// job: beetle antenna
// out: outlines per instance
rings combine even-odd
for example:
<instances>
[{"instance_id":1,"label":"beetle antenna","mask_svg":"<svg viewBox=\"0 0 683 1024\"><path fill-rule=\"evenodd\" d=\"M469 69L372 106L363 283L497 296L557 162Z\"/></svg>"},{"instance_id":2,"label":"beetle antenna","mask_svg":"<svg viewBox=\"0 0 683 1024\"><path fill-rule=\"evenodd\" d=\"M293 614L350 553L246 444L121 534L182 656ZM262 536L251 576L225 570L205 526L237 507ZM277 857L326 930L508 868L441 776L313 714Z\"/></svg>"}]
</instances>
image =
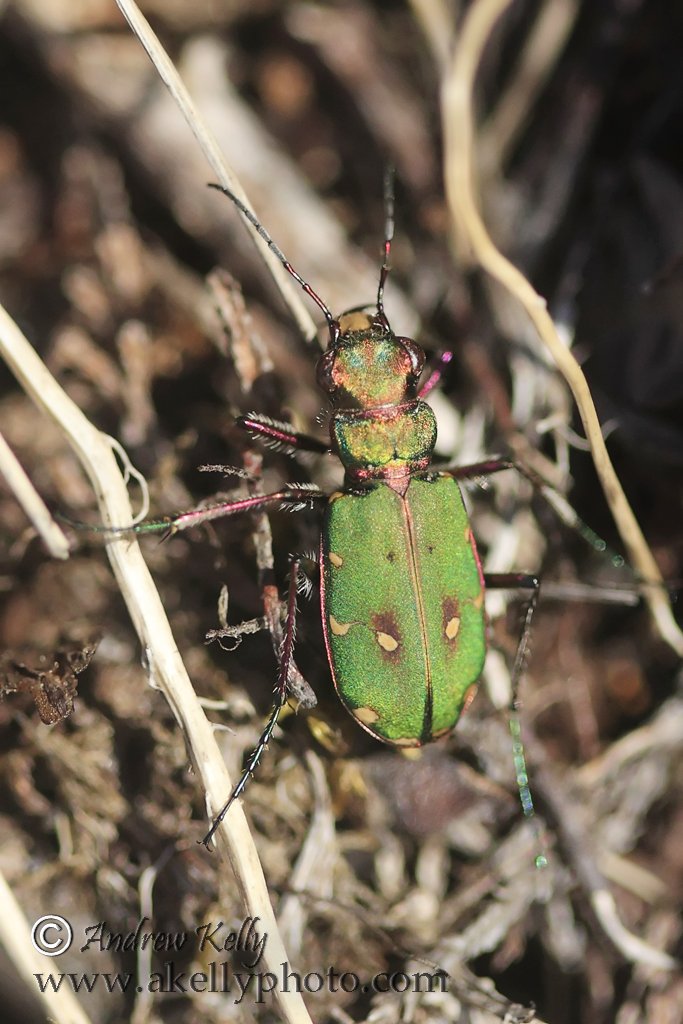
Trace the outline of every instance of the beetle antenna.
<instances>
[{"instance_id":1,"label":"beetle antenna","mask_svg":"<svg viewBox=\"0 0 683 1024\"><path fill-rule=\"evenodd\" d=\"M339 335L339 324L332 314L329 308L308 283L299 275L253 212L227 187L217 183L209 183L209 187L219 191L229 198L255 229L289 274L294 278L304 291L318 306L326 319L332 343L336 341Z\"/></svg>"},{"instance_id":2,"label":"beetle antenna","mask_svg":"<svg viewBox=\"0 0 683 1024\"><path fill-rule=\"evenodd\" d=\"M385 233L383 255L377 298L377 306L378 314L386 321L386 315L384 311L384 290L390 267L390 256L395 224L394 213L395 204L394 199L394 186L395 172L393 166L388 166L385 171L384 182L384 197Z\"/></svg>"}]
</instances>

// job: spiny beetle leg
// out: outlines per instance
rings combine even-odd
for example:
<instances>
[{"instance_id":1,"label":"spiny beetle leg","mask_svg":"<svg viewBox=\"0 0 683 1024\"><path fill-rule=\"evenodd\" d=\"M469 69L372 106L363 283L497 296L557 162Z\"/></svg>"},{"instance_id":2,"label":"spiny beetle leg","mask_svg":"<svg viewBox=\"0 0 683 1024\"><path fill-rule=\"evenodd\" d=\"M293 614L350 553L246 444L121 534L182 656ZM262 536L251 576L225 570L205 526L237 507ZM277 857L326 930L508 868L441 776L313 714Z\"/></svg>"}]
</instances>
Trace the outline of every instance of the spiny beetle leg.
<instances>
[{"instance_id":1,"label":"spiny beetle leg","mask_svg":"<svg viewBox=\"0 0 683 1024\"><path fill-rule=\"evenodd\" d=\"M312 508L315 502L327 500L327 495L320 491L315 485L293 484L270 494L219 502L194 509L158 520L153 520L122 527L93 526L69 519L60 515L59 519L74 528L83 531L112 537L128 534L142 534L163 531L162 541L176 533L202 524L217 519L249 512L259 512L272 505L279 505L294 511L301 511L307 506Z\"/></svg>"},{"instance_id":2,"label":"spiny beetle leg","mask_svg":"<svg viewBox=\"0 0 683 1024\"><path fill-rule=\"evenodd\" d=\"M252 436L260 440L267 446L277 450L294 451L307 451L322 454L330 454L331 450L329 444L314 437L293 430L289 424L255 414L249 414L237 418L235 422L238 427L245 430Z\"/></svg>"},{"instance_id":3,"label":"spiny beetle leg","mask_svg":"<svg viewBox=\"0 0 683 1024\"><path fill-rule=\"evenodd\" d=\"M540 851L536 858L536 866L541 867L547 866L546 841L544 833L535 819L535 809L530 789L525 750L521 734L519 687L527 658L532 619L537 605L540 588L540 580L534 574L516 573L484 574L485 587L493 589L519 590L528 594L522 619L521 630L511 675L511 697L509 711L509 725L512 741L516 781L524 815L530 819L534 819L537 839Z\"/></svg>"},{"instance_id":4,"label":"spiny beetle leg","mask_svg":"<svg viewBox=\"0 0 683 1024\"><path fill-rule=\"evenodd\" d=\"M270 717L256 747L250 756L241 777L227 801L213 822L211 828L200 842L208 848L212 838L234 801L241 796L258 764L271 738L286 700L290 667L292 660L295 636L296 610L300 556L296 555L290 559L290 576L285 627L282 645L280 652L280 663L274 693L273 705Z\"/></svg>"},{"instance_id":5,"label":"spiny beetle leg","mask_svg":"<svg viewBox=\"0 0 683 1024\"><path fill-rule=\"evenodd\" d=\"M262 591L262 599L264 608L266 627L269 631L276 659L280 660L283 647L282 606L277 588L274 583L265 582ZM290 663L286 689L302 708L309 710L317 705L317 698L312 688L303 676L292 657ZM290 564L296 562L297 592L309 596L313 585L301 569L301 562L312 561L317 565L317 558L310 554L295 554L290 556ZM285 611L285 623L288 612L288 605Z\"/></svg>"},{"instance_id":6,"label":"spiny beetle leg","mask_svg":"<svg viewBox=\"0 0 683 1024\"><path fill-rule=\"evenodd\" d=\"M265 614L265 623L270 635L272 644L276 659L280 659L284 640L281 617L281 605L280 598L277 588L274 584L267 584L263 586L262 598ZM287 690L303 709L311 709L317 705L317 699L313 690L300 671L292 657L287 682Z\"/></svg>"},{"instance_id":7,"label":"spiny beetle leg","mask_svg":"<svg viewBox=\"0 0 683 1024\"><path fill-rule=\"evenodd\" d=\"M537 605L540 588L540 581L538 577L532 574L518 573L506 573L502 574L484 574L484 581L487 589L519 590L529 594L522 621L522 626L511 677L512 694L511 699L511 706L513 710L518 710L518 693L519 683L523 672L528 651L528 644L533 616Z\"/></svg>"},{"instance_id":8,"label":"spiny beetle leg","mask_svg":"<svg viewBox=\"0 0 683 1024\"><path fill-rule=\"evenodd\" d=\"M266 515L262 512L255 517L253 536L265 625L269 633L276 661L278 663L283 639L282 626L287 606L283 607L275 577L271 527ZM292 660L288 681L289 691L301 706L312 709L317 703L317 697ZM258 452L248 449L244 454L245 468L249 470L255 487L260 486L257 482L261 479L262 457ZM263 493L256 490L252 490L252 494Z\"/></svg>"},{"instance_id":9,"label":"spiny beetle leg","mask_svg":"<svg viewBox=\"0 0 683 1024\"><path fill-rule=\"evenodd\" d=\"M507 469L514 469L532 484L533 488L550 506L562 523L577 534L594 550L608 557L615 567L622 568L625 564L624 558L616 552L610 549L605 541L582 520L563 495L545 481L541 476L519 461L498 457L494 457L488 460L465 467L447 467L441 470L458 480L474 479L478 477L485 477ZM642 578L639 582L649 584L653 582Z\"/></svg>"},{"instance_id":10,"label":"spiny beetle leg","mask_svg":"<svg viewBox=\"0 0 683 1024\"><path fill-rule=\"evenodd\" d=\"M326 500L326 495L313 485L291 485L276 492L223 502L192 510L164 520L140 524L131 528L131 532L142 533L164 530L171 534L217 519L249 512L260 511L271 505L289 506L298 511L309 505L313 507L314 501Z\"/></svg>"},{"instance_id":11,"label":"spiny beetle leg","mask_svg":"<svg viewBox=\"0 0 683 1024\"><path fill-rule=\"evenodd\" d=\"M475 479L479 477L485 477L504 470L515 468L520 469L523 475L527 475L514 461L496 456L479 463L465 466L453 467L449 466L440 471L447 473L457 480L464 480Z\"/></svg>"}]
</instances>

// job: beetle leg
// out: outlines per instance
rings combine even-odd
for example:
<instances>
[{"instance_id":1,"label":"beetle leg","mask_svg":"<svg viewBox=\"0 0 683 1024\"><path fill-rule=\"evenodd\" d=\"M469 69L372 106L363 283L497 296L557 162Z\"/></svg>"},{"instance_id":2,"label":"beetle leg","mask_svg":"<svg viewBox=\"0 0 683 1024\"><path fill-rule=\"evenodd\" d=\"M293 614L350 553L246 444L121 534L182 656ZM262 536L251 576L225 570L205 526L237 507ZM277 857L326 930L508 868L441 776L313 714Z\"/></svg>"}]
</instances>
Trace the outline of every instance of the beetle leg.
<instances>
[{"instance_id":1,"label":"beetle leg","mask_svg":"<svg viewBox=\"0 0 683 1024\"><path fill-rule=\"evenodd\" d=\"M292 484L268 495L258 495L221 502L198 508L161 520L142 523L133 527L112 530L105 528L104 532L127 532L144 533L164 530L169 535L217 519L249 512L257 512L273 505L279 505L297 511L301 510L317 501L327 498L318 488L311 485Z\"/></svg>"},{"instance_id":2,"label":"beetle leg","mask_svg":"<svg viewBox=\"0 0 683 1024\"><path fill-rule=\"evenodd\" d=\"M285 615L275 577L270 523L264 512L255 517L253 536L255 548L265 625L269 633L276 660L278 662L283 639L282 626ZM312 709L317 703L316 695L292 660L288 681L288 690L301 706ZM253 483L258 489L261 472L261 456L257 453L249 450L244 453L245 467L249 472ZM253 495L261 492L252 489Z\"/></svg>"},{"instance_id":3,"label":"beetle leg","mask_svg":"<svg viewBox=\"0 0 683 1024\"><path fill-rule=\"evenodd\" d=\"M497 456L494 456L482 462L470 465L453 467L447 466L439 471L445 473L457 480L464 480L475 479L479 477L485 477L500 471L513 468L521 468L514 461Z\"/></svg>"},{"instance_id":4,"label":"beetle leg","mask_svg":"<svg viewBox=\"0 0 683 1024\"><path fill-rule=\"evenodd\" d=\"M271 738L286 700L290 668L292 661L295 637L296 615L296 605L300 556L294 555L290 562L290 576L285 627L280 654L280 663L274 691L273 705L269 719L256 747L249 757L245 768L238 782L224 806L214 820L209 831L200 842L208 848L211 840L233 802L241 796L256 768Z\"/></svg>"},{"instance_id":5,"label":"beetle leg","mask_svg":"<svg viewBox=\"0 0 683 1024\"><path fill-rule=\"evenodd\" d=\"M429 376L419 389L417 395L418 399L424 399L440 382L446 368L453 359L453 352L449 350L441 352L431 371Z\"/></svg>"},{"instance_id":6,"label":"beetle leg","mask_svg":"<svg viewBox=\"0 0 683 1024\"><path fill-rule=\"evenodd\" d=\"M263 586L262 595L266 626L270 634L276 658L280 659L284 641L282 625L281 604L277 588L273 583L267 583ZM288 691L303 709L311 709L317 705L317 698L312 688L303 676L291 656L287 684ZM309 596L311 584L300 568L300 562L311 559L310 555L299 554L291 556L290 565L296 564L296 576L297 592ZM287 621L288 609L285 613L285 622Z\"/></svg>"},{"instance_id":7,"label":"beetle leg","mask_svg":"<svg viewBox=\"0 0 683 1024\"><path fill-rule=\"evenodd\" d=\"M596 551L607 556L615 567L620 568L626 564L623 557L608 547L607 543L589 526L582 520L564 496L526 465L518 461L501 457L493 457L479 463L462 467L447 467L438 470L458 480L474 479L478 477L485 477L507 469L513 469L530 482L534 489L548 504L562 523L577 534ZM638 582L645 584L651 582L643 579Z\"/></svg>"},{"instance_id":8,"label":"beetle leg","mask_svg":"<svg viewBox=\"0 0 683 1024\"><path fill-rule=\"evenodd\" d=\"M292 484L270 494L262 494L198 507L192 510L158 520L152 520L125 527L94 526L59 516L60 520L75 529L107 536L156 532L163 532L162 541L180 531L194 527L213 520L247 512L258 512L276 504L291 511L301 511L308 507L313 508L315 502L326 500L328 496L315 485L299 484Z\"/></svg>"},{"instance_id":9,"label":"beetle leg","mask_svg":"<svg viewBox=\"0 0 683 1024\"><path fill-rule=\"evenodd\" d=\"M522 619L521 631L511 675L511 697L509 709L509 727L512 738L513 752L516 780L524 815L531 819L535 817L535 809L530 789L525 750L521 734L519 687L528 653L532 619L537 605L540 588L540 580L536 575L521 573L507 573L503 574L484 574L486 588L497 589L519 590L527 593L528 597ZM537 866L544 866L548 863L545 849L547 844L542 830L536 823L536 830L540 851L536 859Z\"/></svg>"},{"instance_id":10,"label":"beetle leg","mask_svg":"<svg viewBox=\"0 0 683 1024\"><path fill-rule=\"evenodd\" d=\"M251 436L258 439L267 447L292 454L296 451L307 451L322 454L328 454L332 452L329 444L310 435L304 434L293 430L290 424L256 414L250 414L236 418L236 426L249 432Z\"/></svg>"},{"instance_id":11,"label":"beetle leg","mask_svg":"<svg viewBox=\"0 0 683 1024\"><path fill-rule=\"evenodd\" d=\"M511 709L517 712L519 704L518 695L519 684L524 668L528 651L531 624L538 600L540 585L539 579L536 575L521 573L505 573L503 574L485 574L484 579L486 589L519 590L529 594L522 622L522 626L511 677Z\"/></svg>"}]
</instances>

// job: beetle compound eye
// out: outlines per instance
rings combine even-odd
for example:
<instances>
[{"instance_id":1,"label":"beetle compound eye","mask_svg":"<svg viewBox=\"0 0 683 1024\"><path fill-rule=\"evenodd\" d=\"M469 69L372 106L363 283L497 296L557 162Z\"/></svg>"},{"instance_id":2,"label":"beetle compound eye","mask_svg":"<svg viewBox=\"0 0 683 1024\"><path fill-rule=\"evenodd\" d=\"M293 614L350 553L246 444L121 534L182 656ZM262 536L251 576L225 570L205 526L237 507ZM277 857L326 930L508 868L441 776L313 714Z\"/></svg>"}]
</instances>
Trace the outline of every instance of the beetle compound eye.
<instances>
[{"instance_id":1,"label":"beetle compound eye","mask_svg":"<svg viewBox=\"0 0 683 1024\"><path fill-rule=\"evenodd\" d=\"M416 381L422 373L425 363L425 354L422 348L413 339L405 337L401 337L397 339L410 357L411 368L410 373Z\"/></svg>"},{"instance_id":2,"label":"beetle compound eye","mask_svg":"<svg viewBox=\"0 0 683 1024\"><path fill-rule=\"evenodd\" d=\"M336 384L333 377L333 370L336 353L332 350L328 350L322 355L318 361L316 371L316 375L318 386L326 392L331 393L336 389Z\"/></svg>"}]
</instances>

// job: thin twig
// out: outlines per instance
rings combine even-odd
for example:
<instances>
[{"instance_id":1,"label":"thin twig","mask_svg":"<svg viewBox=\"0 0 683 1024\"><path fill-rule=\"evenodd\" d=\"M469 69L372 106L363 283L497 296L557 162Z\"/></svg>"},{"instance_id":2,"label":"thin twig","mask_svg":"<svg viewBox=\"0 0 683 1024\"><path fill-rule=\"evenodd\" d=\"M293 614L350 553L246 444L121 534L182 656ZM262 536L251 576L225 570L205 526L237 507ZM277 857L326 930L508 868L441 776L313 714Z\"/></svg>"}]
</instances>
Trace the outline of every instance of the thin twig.
<instances>
[{"instance_id":1,"label":"thin twig","mask_svg":"<svg viewBox=\"0 0 683 1024\"><path fill-rule=\"evenodd\" d=\"M473 84L483 50L497 21L511 4L511 0L476 0L467 12L451 63L443 83L442 114L445 145L445 180L447 197L456 232L466 241L482 267L518 299L556 363L573 394L590 444L594 463L608 504L633 567L647 584L645 598L660 635L679 655L683 655L683 634L674 620L659 569L625 496L606 449L599 422L585 377L572 353L565 347L547 310L545 300L537 293L519 270L497 250L488 233L475 203L473 161Z\"/></svg>"},{"instance_id":2,"label":"thin twig","mask_svg":"<svg viewBox=\"0 0 683 1024\"><path fill-rule=\"evenodd\" d=\"M7 953L15 965L18 973L26 983L34 996L38 988L35 975L45 975L51 972L58 974L58 970L54 970L57 961L42 956L34 949L30 928L25 916L4 876L0 872L0 939ZM43 1000L49 1019L57 1024L90 1024L90 1018L80 1006L68 986L60 985L58 989L53 990L48 986L38 991Z\"/></svg>"},{"instance_id":3,"label":"thin twig","mask_svg":"<svg viewBox=\"0 0 683 1024\"><path fill-rule=\"evenodd\" d=\"M208 816L213 817L233 788L211 726L200 705L178 651L161 601L134 536L127 535L110 539L106 552L144 650L152 682L162 691L182 729L198 775L205 790ZM104 526L120 526L131 522L132 513L127 491L108 439L97 431L57 383L6 311L0 306L0 352L27 394L59 426L92 482ZM236 877L246 914L259 918L267 940L263 955L269 969L275 971L287 957L270 900L258 854L240 803L234 802L217 833L219 853L228 858ZM274 992L283 1018L290 1024L312 1024L300 993L278 989Z\"/></svg>"},{"instance_id":4,"label":"thin twig","mask_svg":"<svg viewBox=\"0 0 683 1024\"><path fill-rule=\"evenodd\" d=\"M680 962L666 953L656 949L626 928L620 918L614 897L607 887L603 886L590 891L591 905L602 927L614 944L628 961L635 964L654 968L658 970L673 971L680 968Z\"/></svg>"},{"instance_id":5,"label":"thin twig","mask_svg":"<svg viewBox=\"0 0 683 1024\"><path fill-rule=\"evenodd\" d=\"M444 71L448 64L453 32L453 26L458 20L460 3L448 4L441 0L411 0L411 7L415 18L422 32L440 71Z\"/></svg>"},{"instance_id":6,"label":"thin twig","mask_svg":"<svg viewBox=\"0 0 683 1024\"><path fill-rule=\"evenodd\" d=\"M0 472L43 541L50 554L55 558L67 559L69 555L69 544L63 532L53 519L39 494L38 494L19 461L5 440L4 436L0 433Z\"/></svg>"}]
</instances>

